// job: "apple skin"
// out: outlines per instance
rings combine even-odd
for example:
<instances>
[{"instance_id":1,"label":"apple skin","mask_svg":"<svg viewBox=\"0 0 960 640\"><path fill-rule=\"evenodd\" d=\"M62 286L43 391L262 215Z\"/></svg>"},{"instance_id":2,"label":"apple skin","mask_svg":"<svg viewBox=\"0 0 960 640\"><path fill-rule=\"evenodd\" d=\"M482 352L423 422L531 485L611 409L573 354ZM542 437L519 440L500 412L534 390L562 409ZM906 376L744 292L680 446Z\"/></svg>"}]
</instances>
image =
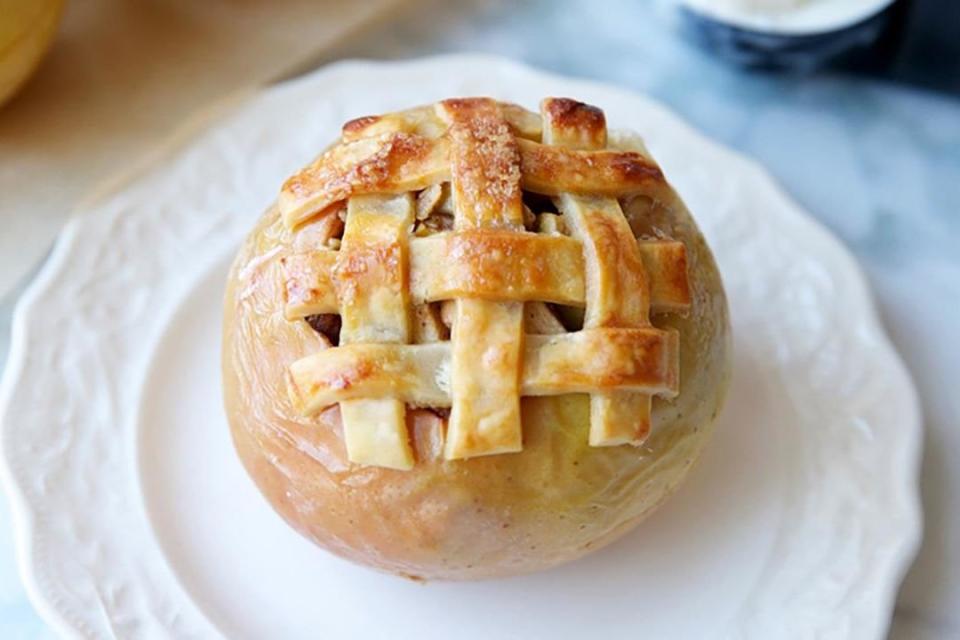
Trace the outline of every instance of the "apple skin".
<instances>
[{"instance_id":1,"label":"apple skin","mask_svg":"<svg viewBox=\"0 0 960 640\"><path fill-rule=\"evenodd\" d=\"M0 0L0 73L0 105L6 103L34 73L53 42L64 9L64 0Z\"/></svg>"},{"instance_id":2,"label":"apple skin","mask_svg":"<svg viewBox=\"0 0 960 640\"><path fill-rule=\"evenodd\" d=\"M615 540L653 512L679 486L708 440L727 389L731 366L730 326L724 288L708 245L678 195L672 193L657 201L640 196L621 203L635 236L652 237L661 232L685 243L693 304L687 313L658 315L655 326L680 332L680 393L674 400L653 399L652 434L641 448L588 446L589 400L585 395L522 398L523 451L448 462L442 455L443 420L434 412L412 407L407 414L417 464L409 472L350 464L344 447L339 409L332 406L311 419L298 415L290 401L286 383L287 367L296 359L330 346L307 322L288 322L283 315L284 283L280 259L296 250L302 231L292 232L284 224L276 206L270 207L242 245L229 275L225 296L222 373L226 414L239 458L267 501L292 527L319 546L350 560L396 575L425 580L472 580L537 571L576 559ZM644 149L638 139L611 138L614 148Z\"/></svg>"}]
</instances>

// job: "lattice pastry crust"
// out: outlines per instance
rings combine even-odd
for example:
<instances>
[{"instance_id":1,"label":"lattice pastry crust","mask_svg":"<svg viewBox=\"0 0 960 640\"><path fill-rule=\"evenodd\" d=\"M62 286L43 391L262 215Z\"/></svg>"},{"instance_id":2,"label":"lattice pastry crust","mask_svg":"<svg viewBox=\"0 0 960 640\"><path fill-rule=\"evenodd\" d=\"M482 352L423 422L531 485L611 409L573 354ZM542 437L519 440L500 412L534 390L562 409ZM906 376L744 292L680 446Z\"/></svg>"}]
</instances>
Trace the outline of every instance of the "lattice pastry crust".
<instances>
[{"instance_id":1,"label":"lattice pastry crust","mask_svg":"<svg viewBox=\"0 0 960 640\"><path fill-rule=\"evenodd\" d=\"M288 389L296 410L308 416L339 403L348 458L355 463L409 470L415 463L405 420L406 405L449 410L444 448L447 460L522 450L520 397L590 393L589 443L594 446L639 445L650 432L651 396L673 397L679 389L679 340L676 332L652 326L650 312L681 312L691 305L684 244L667 239L637 241L617 199L641 194L658 200L670 191L658 166L644 153L608 149L604 113L595 107L564 98L545 98L538 114L486 98L466 98L346 123L340 142L283 184L278 206L285 224L298 234L312 230L283 261L286 319L293 322L335 313L340 317L339 343L296 360L288 369ZM554 305L583 314L582 328L567 332ZM557 211L535 211L525 203L525 194L535 194Z\"/></svg>"}]
</instances>

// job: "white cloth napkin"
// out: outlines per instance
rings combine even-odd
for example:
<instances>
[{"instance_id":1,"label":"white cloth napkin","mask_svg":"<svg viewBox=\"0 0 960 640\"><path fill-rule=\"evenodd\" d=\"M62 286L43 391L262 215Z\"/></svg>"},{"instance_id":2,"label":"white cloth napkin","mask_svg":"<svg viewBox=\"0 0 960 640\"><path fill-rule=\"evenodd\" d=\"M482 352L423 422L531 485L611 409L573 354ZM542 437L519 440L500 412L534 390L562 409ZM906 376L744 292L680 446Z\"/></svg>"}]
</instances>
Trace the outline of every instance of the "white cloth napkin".
<instances>
[{"instance_id":1,"label":"white cloth napkin","mask_svg":"<svg viewBox=\"0 0 960 640\"><path fill-rule=\"evenodd\" d=\"M297 69L368 20L381 16L399 0L145 0L78 0L69 3L54 47L38 73L15 99L0 109L0 299L32 268L49 246L66 216L76 209L81 199L95 199L110 176L141 164L147 152L200 107L222 100L238 99L250 89Z\"/></svg>"}]
</instances>

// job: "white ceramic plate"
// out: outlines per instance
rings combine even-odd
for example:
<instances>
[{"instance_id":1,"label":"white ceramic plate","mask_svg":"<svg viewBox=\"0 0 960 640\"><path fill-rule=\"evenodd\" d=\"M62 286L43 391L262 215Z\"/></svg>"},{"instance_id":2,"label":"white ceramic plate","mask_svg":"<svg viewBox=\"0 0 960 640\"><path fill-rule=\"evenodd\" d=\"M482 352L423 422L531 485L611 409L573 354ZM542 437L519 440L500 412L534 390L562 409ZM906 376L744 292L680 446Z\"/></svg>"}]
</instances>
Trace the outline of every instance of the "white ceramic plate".
<instances>
[{"instance_id":1,"label":"white ceramic plate","mask_svg":"<svg viewBox=\"0 0 960 640\"><path fill-rule=\"evenodd\" d=\"M604 86L552 76L497 59L459 56L393 64L341 63L258 95L202 133L185 132L154 166L68 225L47 265L17 307L2 400L4 470L15 513L22 569L30 594L43 615L62 632L88 638L450 638L634 638L781 637L880 638L888 625L895 588L918 543L920 524L916 479L921 424L912 384L880 328L860 271L840 245L791 202L756 165L707 141L650 100ZM605 107L610 124L639 130L698 219L718 257L728 290L736 339L735 374L729 404L700 466L669 504L622 541L575 564L537 575L471 584L417 584L350 565L319 550L288 529L260 497L233 454L220 403L218 363L221 293L228 257L288 174L326 146L345 119L460 94L488 94L534 107L543 95L571 95Z\"/></svg>"}]
</instances>

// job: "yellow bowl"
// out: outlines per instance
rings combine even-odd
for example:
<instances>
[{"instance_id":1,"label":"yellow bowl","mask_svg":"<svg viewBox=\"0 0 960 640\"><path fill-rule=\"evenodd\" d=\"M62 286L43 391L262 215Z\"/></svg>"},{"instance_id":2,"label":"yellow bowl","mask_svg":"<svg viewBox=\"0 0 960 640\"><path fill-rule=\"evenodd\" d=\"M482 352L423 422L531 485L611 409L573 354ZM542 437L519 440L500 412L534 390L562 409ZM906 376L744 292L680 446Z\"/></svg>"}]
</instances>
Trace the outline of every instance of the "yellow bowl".
<instances>
[{"instance_id":1,"label":"yellow bowl","mask_svg":"<svg viewBox=\"0 0 960 640\"><path fill-rule=\"evenodd\" d=\"M64 0L0 0L0 83L0 106L12 97L34 72L51 44L62 14Z\"/></svg>"}]
</instances>

